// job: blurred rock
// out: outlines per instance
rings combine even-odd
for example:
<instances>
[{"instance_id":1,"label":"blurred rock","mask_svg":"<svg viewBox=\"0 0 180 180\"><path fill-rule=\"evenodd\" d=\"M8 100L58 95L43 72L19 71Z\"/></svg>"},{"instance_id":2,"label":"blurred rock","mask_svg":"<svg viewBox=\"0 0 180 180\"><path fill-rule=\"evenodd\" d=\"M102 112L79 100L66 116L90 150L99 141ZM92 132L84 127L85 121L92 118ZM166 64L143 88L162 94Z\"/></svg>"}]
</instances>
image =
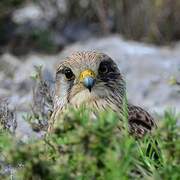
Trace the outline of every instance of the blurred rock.
<instances>
[{"instance_id":1,"label":"blurred rock","mask_svg":"<svg viewBox=\"0 0 180 180\"><path fill-rule=\"evenodd\" d=\"M79 40L86 40L94 35L93 34L93 33L91 29L89 28L87 23L83 22L68 22L66 26L63 31L63 35L67 38L69 42L75 42Z\"/></svg>"},{"instance_id":2,"label":"blurred rock","mask_svg":"<svg viewBox=\"0 0 180 180\"><path fill-rule=\"evenodd\" d=\"M16 57L9 54L2 54L4 55L0 56L0 71L2 71L6 74L4 75L10 76L12 77L20 64L20 62Z\"/></svg>"},{"instance_id":3,"label":"blurred rock","mask_svg":"<svg viewBox=\"0 0 180 180\"><path fill-rule=\"evenodd\" d=\"M22 8L18 9L13 12L13 21L18 24L22 24L27 22L28 21L38 20L43 18L43 13L40 7L32 3L29 3L29 4L25 6Z\"/></svg>"}]
</instances>

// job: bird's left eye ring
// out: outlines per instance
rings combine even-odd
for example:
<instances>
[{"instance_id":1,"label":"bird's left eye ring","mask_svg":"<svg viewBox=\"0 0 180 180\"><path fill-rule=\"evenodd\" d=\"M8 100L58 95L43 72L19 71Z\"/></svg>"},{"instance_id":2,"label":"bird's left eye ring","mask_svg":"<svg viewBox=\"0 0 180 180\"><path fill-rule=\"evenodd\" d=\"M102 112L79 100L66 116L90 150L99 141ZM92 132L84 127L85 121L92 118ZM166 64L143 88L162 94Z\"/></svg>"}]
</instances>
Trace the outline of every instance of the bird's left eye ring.
<instances>
[{"instance_id":1,"label":"bird's left eye ring","mask_svg":"<svg viewBox=\"0 0 180 180\"><path fill-rule=\"evenodd\" d=\"M100 64L99 69L100 70L98 70L100 74L104 74L108 73L108 68L107 64Z\"/></svg>"},{"instance_id":2,"label":"bird's left eye ring","mask_svg":"<svg viewBox=\"0 0 180 180\"><path fill-rule=\"evenodd\" d=\"M67 79L68 80L72 80L74 77L74 75L71 69L69 68L65 68L64 73Z\"/></svg>"}]
</instances>

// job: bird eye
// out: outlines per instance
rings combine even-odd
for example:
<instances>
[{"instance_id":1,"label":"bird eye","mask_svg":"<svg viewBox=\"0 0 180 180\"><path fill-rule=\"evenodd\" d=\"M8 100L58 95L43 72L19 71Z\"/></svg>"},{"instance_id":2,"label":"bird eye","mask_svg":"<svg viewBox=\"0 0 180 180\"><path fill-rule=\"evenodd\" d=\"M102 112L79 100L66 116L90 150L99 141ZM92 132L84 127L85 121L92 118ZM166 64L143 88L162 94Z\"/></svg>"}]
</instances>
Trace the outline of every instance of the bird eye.
<instances>
[{"instance_id":1,"label":"bird eye","mask_svg":"<svg viewBox=\"0 0 180 180\"><path fill-rule=\"evenodd\" d=\"M72 80L74 77L74 75L71 69L69 68L65 68L64 71L65 77L66 75L67 80Z\"/></svg>"},{"instance_id":2,"label":"bird eye","mask_svg":"<svg viewBox=\"0 0 180 180\"><path fill-rule=\"evenodd\" d=\"M100 74L106 74L108 71L108 65L103 63L101 63L99 67L99 70L98 70Z\"/></svg>"}]
</instances>

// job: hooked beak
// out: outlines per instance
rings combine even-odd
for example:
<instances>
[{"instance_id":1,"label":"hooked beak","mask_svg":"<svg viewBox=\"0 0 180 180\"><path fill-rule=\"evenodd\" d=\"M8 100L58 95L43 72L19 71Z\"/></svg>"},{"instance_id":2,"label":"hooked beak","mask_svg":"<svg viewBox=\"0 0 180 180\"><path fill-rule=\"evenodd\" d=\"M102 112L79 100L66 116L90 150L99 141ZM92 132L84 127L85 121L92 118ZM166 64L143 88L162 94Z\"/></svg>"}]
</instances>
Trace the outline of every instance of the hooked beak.
<instances>
[{"instance_id":1,"label":"hooked beak","mask_svg":"<svg viewBox=\"0 0 180 180\"><path fill-rule=\"evenodd\" d=\"M87 89L91 92L91 90L93 87L95 83L95 74L92 70L88 69L84 71L80 74L80 80Z\"/></svg>"}]
</instances>

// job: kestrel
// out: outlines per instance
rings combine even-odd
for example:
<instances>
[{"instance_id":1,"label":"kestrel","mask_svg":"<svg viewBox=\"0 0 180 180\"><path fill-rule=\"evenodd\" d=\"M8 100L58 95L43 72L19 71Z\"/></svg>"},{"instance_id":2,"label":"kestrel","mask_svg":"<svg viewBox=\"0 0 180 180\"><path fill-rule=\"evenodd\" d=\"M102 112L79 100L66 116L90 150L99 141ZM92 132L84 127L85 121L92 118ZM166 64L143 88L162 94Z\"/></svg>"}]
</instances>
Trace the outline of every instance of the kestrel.
<instances>
[{"instance_id":1,"label":"kestrel","mask_svg":"<svg viewBox=\"0 0 180 180\"><path fill-rule=\"evenodd\" d=\"M77 108L84 104L88 107L95 109L99 112L105 110L110 109L118 114L121 114L123 109L123 100L126 95L126 87L125 82L121 73L117 65L110 57L105 54L96 52L77 52L68 57L62 62L60 64L57 69L56 74L55 94L54 99L54 110L51 119L50 119L48 131L51 132L54 124L59 118L63 112L68 106L72 106ZM128 103L127 105L128 113L128 120L129 132L136 137L143 137L146 133L151 131L156 125L153 119L148 112L141 108Z\"/></svg>"}]
</instances>

